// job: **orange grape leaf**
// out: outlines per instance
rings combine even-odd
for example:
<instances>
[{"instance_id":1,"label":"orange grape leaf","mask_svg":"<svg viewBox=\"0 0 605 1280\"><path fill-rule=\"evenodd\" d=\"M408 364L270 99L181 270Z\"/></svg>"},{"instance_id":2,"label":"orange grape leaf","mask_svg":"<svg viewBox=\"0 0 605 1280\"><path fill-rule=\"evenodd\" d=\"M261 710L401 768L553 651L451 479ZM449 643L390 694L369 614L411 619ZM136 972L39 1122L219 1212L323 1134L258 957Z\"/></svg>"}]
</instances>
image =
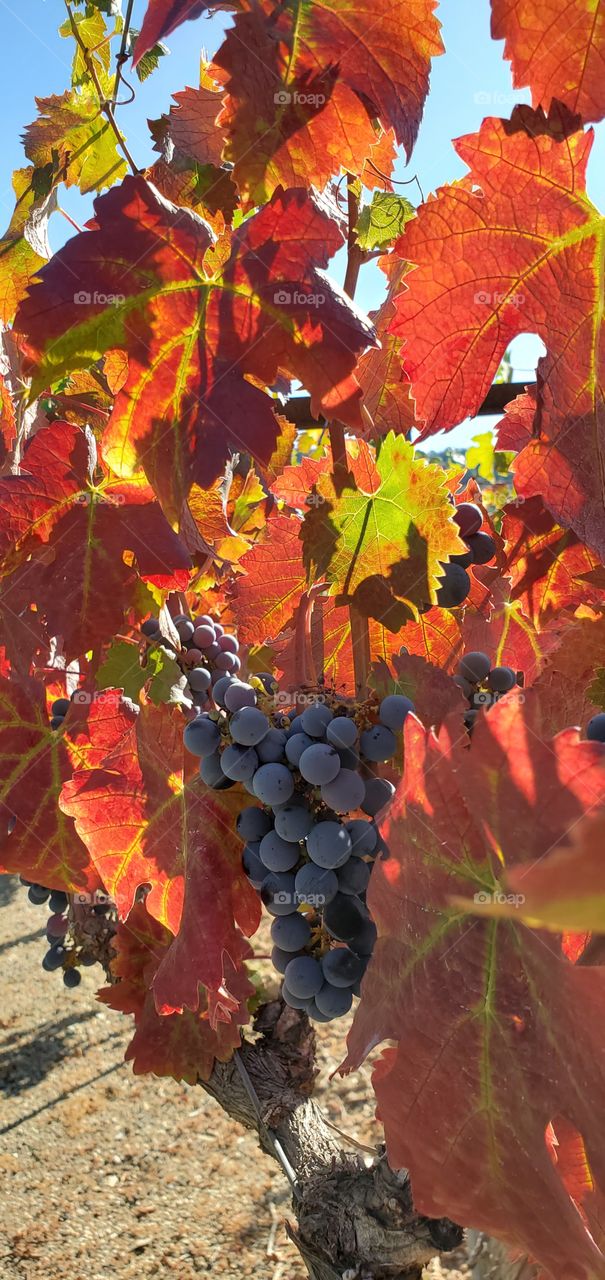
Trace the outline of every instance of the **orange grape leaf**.
<instances>
[{"instance_id":1,"label":"orange grape leaf","mask_svg":"<svg viewBox=\"0 0 605 1280\"><path fill-rule=\"evenodd\" d=\"M156 1011L152 990L153 979L172 941L171 933L148 913L143 903L136 903L126 922L119 922L114 945L117 954L111 965L112 976L120 981L98 992L99 1001L117 1011L134 1015L135 1031L124 1058L132 1063L134 1074L152 1073L157 1076L168 1076L194 1084L199 1079L209 1079L215 1060L227 1061L240 1043L239 1027L249 1020L246 1000L255 993L241 962L251 951L242 938L237 968L227 959L226 966L228 984L238 997L238 1009L232 1021L211 1026L204 994L200 994L200 1008L195 1013L187 1010L181 1014L161 1015Z\"/></svg>"},{"instance_id":2,"label":"orange grape leaf","mask_svg":"<svg viewBox=\"0 0 605 1280\"><path fill-rule=\"evenodd\" d=\"M178 938L179 956L184 945L189 961L175 965L171 946L155 978L162 996L155 995L158 1011L173 1012L186 1004L194 1011L198 1006L199 982L207 987L212 1016L233 1008L232 996L225 986L224 957L239 955L238 928L250 936L257 928L260 915L259 899L244 875L240 861L241 844L235 832L234 815L242 796L207 791L196 772L185 776L181 713L173 708L146 705L139 711L116 690L105 690L89 705L87 718L76 728L73 740L80 762L61 792L61 808L74 818L76 827L117 906L120 918L127 919L141 885L151 885L146 901L147 910ZM199 930L200 912L210 923L201 936Z\"/></svg>"},{"instance_id":3,"label":"orange grape leaf","mask_svg":"<svg viewBox=\"0 0 605 1280\"><path fill-rule=\"evenodd\" d=\"M209 227L190 210L173 206L140 176L129 178L95 201L96 218L91 229L74 237L54 255L20 309L18 328L25 334L37 391L75 368L89 365L110 349L128 353L128 376L118 395L101 445L105 459L119 477L132 477L142 466L168 513L176 517L192 483L205 487L221 474L230 451L250 453L264 466L271 460L279 428L272 401L259 385L271 385L280 369L299 379L311 393L312 413L338 417L353 427L359 426L361 390L353 375L357 354L376 339L370 323L322 271L342 242L342 233L319 199L302 191L276 192L271 202L233 233L230 257L214 270L205 260L213 239Z\"/></svg>"},{"instance_id":4,"label":"orange grape leaf","mask_svg":"<svg viewBox=\"0 0 605 1280\"><path fill-rule=\"evenodd\" d=\"M516 106L510 121L485 119L478 134L459 139L455 146L470 175L427 200L396 246L401 257L416 265L406 278L407 287L398 299L394 332L406 341L404 359L425 437L477 413L507 347L515 336L529 330L539 334L549 352L539 365L537 425L540 437L526 446L515 466L515 486L526 497L539 492L559 523L569 527L603 558L605 551L605 523L602 516L605 499L603 383L602 239L604 221L586 195L585 172L593 138L560 106L554 106L549 117L526 106ZM561 328L557 298L565 308L566 324ZM433 268L438 255L439 273Z\"/></svg>"},{"instance_id":5,"label":"orange grape leaf","mask_svg":"<svg viewBox=\"0 0 605 1280\"><path fill-rule=\"evenodd\" d=\"M605 1070L599 1046L605 1010L605 971L572 965L554 935L528 930L522 921L473 919L451 902L453 896L488 898L499 892L506 871L537 860L564 839L584 812L605 802L605 774L602 745L581 741L572 729L544 742L529 731L524 709L516 700L504 699L478 720L471 743L459 739L457 715L443 726L438 738L410 715L405 726L405 775L383 826L391 856L374 867L367 900L379 932L349 1039L345 1070L355 1069L381 1040L395 1040L374 1069L374 1085L392 1167L410 1169L418 1211L431 1216L445 1215L505 1240L515 1251L535 1257L554 1279L594 1280L605 1275L605 1258L587 1231L553 1163L546 1135L551 1120L563 1113L596 1153L604 1138L595 1119L605 1114Z\"/></svg>"},{"instance_id":6,"label":"orange grape leaf","mask_svg":"<svg viewBox=\"0 0 605 1280\"><path fill-rule=\"evenodd\" d=\"M504 55L512 64L514 86L531 86L533 105L548 109L553 98L563 102L586 122L601 120L605 114L605 12L599 0L504 0L492 0L492 37L505 40Z\"/></svg>"},{"instance_id":7,"label":"orange grape leaf","mask_svg":"<svg viewBox=\"0 0 605 1280\"><path fill-rule=\"evenodd\" d=\"M605 598L602 590L595 586L591 587L581 577L597 567L598 560L579 540L573 532L561 528L545 508L540 497L535 496L522 503L511 503L503 509L502 535L505 540L506 572L511 578L511 600L520 600L523 608L538 630L563 609L574 609L581 604L595 603Z\"/></svg>"},{"instance_id":8,"label":"orange grape leaf","mask_svg":"<svg viewBox=\"0 0 605 1280\"><path fill-rule=\"evenodd\" d=\"M2 762L2 781L0 785L0 870L15 873L51 888L66 890L93 890L104 886L73 823L58 807L59 792L71 775L70 761L63 732L51 731L42 688L32 681L28 687L3 678L0 682L0 758ZM71 710L67 722L74 722Z\"/></svg>"},{"instance_id":9,"label":"orange grape leaf","mask_svg":"<svg viewBox=\"0 0 605 1280\"><path fill-rule=\"evenodd\" d=\"M297 517L275 514L267 521L264 538L253 546L242 559L243 575L234 582L231 601L240 639L246 644L262 644L276 637L289 623L303 593L307 588L307 577L303 562L303 548L300 539L302 523Z\"/></svg>"}]
</instances>

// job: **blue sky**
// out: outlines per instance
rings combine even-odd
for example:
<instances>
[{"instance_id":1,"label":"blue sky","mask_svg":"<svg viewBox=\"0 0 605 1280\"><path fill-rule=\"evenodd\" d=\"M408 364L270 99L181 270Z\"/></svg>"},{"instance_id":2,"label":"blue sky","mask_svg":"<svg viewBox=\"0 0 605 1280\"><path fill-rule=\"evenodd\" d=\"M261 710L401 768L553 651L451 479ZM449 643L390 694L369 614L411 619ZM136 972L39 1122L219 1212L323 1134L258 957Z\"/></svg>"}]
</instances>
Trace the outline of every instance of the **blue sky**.
<instances>
[{"instance_id":1,"label":"blue sky","mask_svg":"<svg viewBox=\"0 0 605 1280\"><path fill-rule=\"evenodd\" d=\"M489 0L443 0L438 9L447 53L433 63L431 87L416 148L409 165L400 159L395 176L404 179L417 175L425 195L465 172L452 146L452 138L476 130L485 115L508 116L517 101L529 101L528 91L513 91L509 65L502 59L503 43L491 40L489 32ZM0 188L0 216L6 226L13 208L11 170L26 163L19 139L20 132L35 116L35 97L61 92L69 86L71 42L60 38L56 32L66 15L61 0L0 0L0 108L4 131ZM184 25L169 38L170 56L163 59L157 72L142 86L135 79L136 101L120 110L119 119L137 164L143 165L153 158L147 121L168 109L172 93L199 82L199 58L202 48L212 57L232 19L227 14L220 14ZM605 210L605 125L598 126L589 167L589 193L597 206ZM514 377L532 379L535 363L543 347L537 337L519 337L513 346ZM373 265L363 270L357 297L360 305L369 310L380 302L383 276ZM91 212L92 202L74 191L61 194L61 205L81 224ZM72 233L67 222L56 214L51 223L51 244L55 250ZM466 424L447 435L447 444L465 443L473 433ZM134 26L140 26L147 0L134 0ZM332 263L332 273L341 280L344 267L337 257ZM418 203L416 186L397 188ZM485 430L490 420L482 418L479 429ZM435 448L442 437L435 437L428 445Z\"/></svg>"}]
</instances>

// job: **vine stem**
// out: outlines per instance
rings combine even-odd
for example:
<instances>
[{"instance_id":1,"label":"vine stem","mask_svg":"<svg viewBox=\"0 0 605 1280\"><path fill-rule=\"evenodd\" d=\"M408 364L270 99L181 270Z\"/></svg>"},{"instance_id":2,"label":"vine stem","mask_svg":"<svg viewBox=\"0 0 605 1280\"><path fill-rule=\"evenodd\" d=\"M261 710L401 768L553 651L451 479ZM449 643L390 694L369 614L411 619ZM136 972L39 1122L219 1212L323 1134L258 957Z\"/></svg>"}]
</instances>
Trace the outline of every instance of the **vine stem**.
<instances>
[{"instance_id":1,"label":"vine stem","mask_svg":"<svg viewBox=\"0 0 605 1280\"><path fill-rule=\"evenodd\" d=\"M348 222L347 263L343 288L350 298L354 298L361 267L364 261L364 254L356 240L355 231L359 216L359 197L357 193L353 176L349 173L347 177L347 202ZM370 649L368 619L351 603L349 607L349 614L356 692L362 697L367 687L371 656ZM333 421L328 426L333 462L333 475L337 488L344 483L348 470L344 424L338 421Z\"/></svg>"},{"instance_id":2,"label":"vine stem","mask_svg":"<svg viewBox=\"0 0 605 1280\"><path fill-rule=\"evenodd\" d=\"M112 111L116 105L119 91L120 81L122 77L122 69L124 62L128 60L127 46L131 23L134 4L134 0L128 0L121 40L120 47L116 60L116 73L111 104Z\"/></svg>"},{"instance_id":3,"label":"vine stem","mask_svg":"<svg viewBox=\"0 0 605 1280\"><path fill-rule=\"evenodd\" d=\"M92 81L98 97L100 110L106 117L115 135L117 144L122 152L134 175L138 174L139 170L128 148L123 135L116 121L113 111L112 103L105 98L102 90L94 63L90 56L90 52L81 37L72 12L70 0L65 0L65 5L72 33L75 40L81 52L86 67Z\"/></svg>"}]
</instances>

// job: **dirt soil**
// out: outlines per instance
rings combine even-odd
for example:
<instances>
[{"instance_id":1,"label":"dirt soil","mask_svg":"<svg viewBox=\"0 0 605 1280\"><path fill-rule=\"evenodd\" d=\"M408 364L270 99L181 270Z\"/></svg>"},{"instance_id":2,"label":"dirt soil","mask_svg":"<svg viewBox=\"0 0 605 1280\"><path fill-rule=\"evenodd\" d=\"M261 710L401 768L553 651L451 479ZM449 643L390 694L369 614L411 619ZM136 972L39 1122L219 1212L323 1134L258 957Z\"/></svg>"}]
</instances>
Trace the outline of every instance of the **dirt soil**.
<instances>
[{"instance_id":1,"label":"dirt soil","mask_svg":"<svg viewBox=\"0 0 605 1280\"><path fill-rule=\"evenodd\" d=\"M99 968L84 969L81 986L68 992L58 975L41 971L46 909L32 906L17 879L0 876L0 1280L189 1280L207 1274L222 1280L304 1280L307 1274L283 1227L291 1211L287 1185L277 1165L260 1151L254 1136L228 1118L200 1088L135 1076L123 1060L131 1021L95 1003L94 994L99 985ZM373 1116L368 1070L329 1082L329 1075L341 1058L347 1025L344 1019L333 1028L320 1028L318 1096L331 1122L353 1140L373 1146L382 1136ZM431 1263L426 1280L463 1280L469 1273L453 1257L449 1269Z\"/></svg>"}]
</instances>

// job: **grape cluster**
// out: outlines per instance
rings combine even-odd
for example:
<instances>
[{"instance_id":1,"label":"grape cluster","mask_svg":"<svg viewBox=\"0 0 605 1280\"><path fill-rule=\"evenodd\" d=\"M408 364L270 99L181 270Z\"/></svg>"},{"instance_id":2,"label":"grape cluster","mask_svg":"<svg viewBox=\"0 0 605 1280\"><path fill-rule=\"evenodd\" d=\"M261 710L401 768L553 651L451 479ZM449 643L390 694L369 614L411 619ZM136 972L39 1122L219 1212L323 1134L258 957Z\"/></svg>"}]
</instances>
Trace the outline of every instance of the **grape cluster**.
<instances>
[{"instance_id":1,"label":"grape cluster","mask_svg":"<svg viewBox=\"0 0 605 1280\"><path fill-rule=\"evenodd\" d=\"M184 729L185 748L200 759L199 773L206 786L218 790L242 783L256 802L240 812L236 828L244 844L243 869L274 920L271 928L273 965L283 977L282 998L292 1007L305 1010L315 1021L326 1022L348 1013L370 957L377 934L365 901L373 861L388 853L373 819L394 795L393 783L375 774L375 766L393 759L397 749L397 737L413 704L408 698L396 694L355 707L327 694L285 714L274 713L269 691L274 684L268 673L247 682L228 673L213 680L212 695L216 710L199 713Z\"/></svg>"},{"instance_id":2,"label":"grape cluster","mask_svg":"<svg viewBox=\"0 0 605 1280\"><path fill-rule=\"evenodd\" d=\"M65 697L61 697L53 702L51 708L50 728L57 731L61 726L69 709L71 704L71 700Z\"/></svg>"},{"instance_id":3,"label":"grape cluster","mask_svg":"<svg viewBox=\"0 0 605 1280\"><path fill-rule=\"evenodd\" d=\"M116 927L115 905L104 895L70 895L60 890L50 890L44 886L21 877L21 883L27 887L29 901L36 906L47 906L50 912L46 924L46 939L49 947L42 959L42 967L46 972L63 971L63 984L70 989L78 986L81 981L80 968L100 963L109 977L109 964L112 957L112 942Z\"/></svg>"},{"instance_id":4,"label":"grape cluster","mask_svg":"<svg viewBox=\"0 0 605 1280\"><path fill-rule=\"evenodd\" d=\"M457 673L454 678L454 682L463 692L469 703L469 708L465 715L465 726L471 730L481 709L487 710L505 694L509 692L517 685L522 685L522 674L515 672L512 668L505 666L492 667L490 659L484 652L473 651L464 655L457 665Z\"/></svg>"},{"instance_id":5,"label":"grape cluster","mask_svg":"<svg viewBox=\"0 0 605 1280\"><path fill-rule=\"evenodd\" d=\"M440 607L449 608L461 605L467 597L471 588L471 581L467 569L474 564L478 566L488 564L496 556L496 545L491 535L481 530L483 516L479 507L473 503L462 502L457 505L454 518L458 526L460 535L468 549L465 553L453 556L446 562L442 562L443 573L437 595L437 603Z\"/></svg>"},{"instance_id":6,"label":"grape cluster","mask_svg":"<svg viewBox=\"0 0 605 1280\"><path fill-rule=\"evenodd\" d=\"M194 617L181 613L173 617L172 621L178 634L181 646L177 656L187 677L188 687L192 702L199 709L209 706L212 680L226 674L234 676L240 671L239 643L234 636L226 633L224 627L209 614ZM168 643L161 633L159 618L151 617L142 624L141 631L150 643Z\"/></svg>"}]
</instances>

